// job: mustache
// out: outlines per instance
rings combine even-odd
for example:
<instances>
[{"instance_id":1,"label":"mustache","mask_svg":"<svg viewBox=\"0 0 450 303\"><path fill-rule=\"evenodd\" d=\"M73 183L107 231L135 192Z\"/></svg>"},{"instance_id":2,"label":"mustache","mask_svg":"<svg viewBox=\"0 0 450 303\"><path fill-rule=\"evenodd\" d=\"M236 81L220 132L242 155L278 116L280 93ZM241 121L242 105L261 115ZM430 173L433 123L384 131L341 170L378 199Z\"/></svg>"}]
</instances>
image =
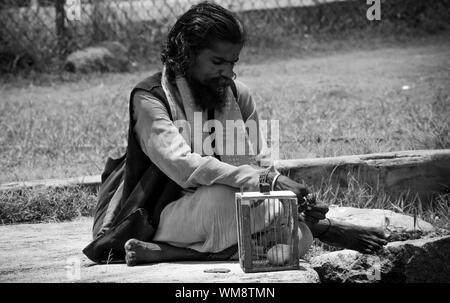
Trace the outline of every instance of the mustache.
<instances>
[{"instance_id":1,"label":"mustache","mask_svg":"<svg viewBox=\"0 0 450 303\"><path fill-rule=\"evenodd\" d=\"M218 86L224 88L230 86L233 80L229 78L225 77L216 77L207 81L207 84L214 86Z\"/></svg>"}]
</instances>

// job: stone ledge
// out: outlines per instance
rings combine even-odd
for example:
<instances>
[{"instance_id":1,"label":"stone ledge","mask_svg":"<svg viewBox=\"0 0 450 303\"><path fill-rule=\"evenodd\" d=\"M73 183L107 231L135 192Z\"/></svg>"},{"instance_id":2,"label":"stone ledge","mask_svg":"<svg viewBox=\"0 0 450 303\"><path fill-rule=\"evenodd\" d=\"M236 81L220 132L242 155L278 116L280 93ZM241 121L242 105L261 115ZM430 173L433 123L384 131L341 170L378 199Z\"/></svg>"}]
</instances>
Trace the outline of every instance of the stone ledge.
<instances>
[{"instance_id":1,"label":"stone ledge","mask_svg":"<svg viewBox=\"0 0 450 303\"><path fill-rule=\"evenodd\" d=\"M323 283L418 283L431 282L446 283L450 282L450 256L448 253L450 250L450 236L445 237L436 237L394 242L389 243L378 255L367 255L351 250L342 250L324 254L311 259L311 263L313 267L319 274Z\"/></svg>"},{"instance_id":2,"label":"stone ledge","mask_svg":"<svg viewBox=\"0 0 450 303\"><path fill-rule=\"evenodd\" d=\"M180 262L152 264L133 267L129 267L125 264L96 265L82 254L82 250L91 240L92 218L81 218L73 222L40 224L28 224L0 226L0 278L0 282L55 282L59 283L82 282L115 282L120 283L129 282L174 283L178 282L189 283L283 283L319 283L318 273L314 271L309 263L301 262L301 270L260 273L244 273L240 267L238 261L230 262ZM225 268L231 271L227 273L205 273L204 269Z\"/></svg>"}]
</instances>

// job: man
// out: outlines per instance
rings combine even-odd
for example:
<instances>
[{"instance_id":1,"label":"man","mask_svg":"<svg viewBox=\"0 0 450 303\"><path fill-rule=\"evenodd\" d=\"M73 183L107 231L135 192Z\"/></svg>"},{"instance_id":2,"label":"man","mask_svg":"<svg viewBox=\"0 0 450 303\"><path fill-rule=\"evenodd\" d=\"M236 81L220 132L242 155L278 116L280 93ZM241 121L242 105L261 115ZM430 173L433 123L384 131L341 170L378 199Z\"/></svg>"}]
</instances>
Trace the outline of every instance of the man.
<instances>
[{"instance_id":1,"label":"man","mask_svg":"<svg viewBox=\"0 0 450 303\"><path fill-rule=\"evenodd\" d=\"M237 240L234 195L239 190L258 191L262 183L270 184L272 190L290 190L296 194L299 202L299 244L301 255L305 254L315 237L326 243L367 253L374 252L387 243L384 234L381 230L363 228L326 219L327 205L305 202L309 192L306 187L272 170L259 167L262 159L270 157L261 132L255 104L248 88L242 83L234 80L236 76L233 71L245 42L244 27L231 12L215 4L203 2L194 6L179 18L171 30L161 57L164 65L163 71L146 79L136 86L130 97L130 121L127 154L119 160L108 160L103 176L93 229L94 240L84 251L87 256L98 263L125 259L129 266L151 262L193 260L226 260L235 256ZM258 206L252 222L255 227L251 232L264 231L273 223L266 220L272 206L266 202ZM256 125L257 132L249 133L246 125ZM223 126L234 121L231 129ZM278 210L273 217L281 215Z\"/></svg>"}]
</instances>

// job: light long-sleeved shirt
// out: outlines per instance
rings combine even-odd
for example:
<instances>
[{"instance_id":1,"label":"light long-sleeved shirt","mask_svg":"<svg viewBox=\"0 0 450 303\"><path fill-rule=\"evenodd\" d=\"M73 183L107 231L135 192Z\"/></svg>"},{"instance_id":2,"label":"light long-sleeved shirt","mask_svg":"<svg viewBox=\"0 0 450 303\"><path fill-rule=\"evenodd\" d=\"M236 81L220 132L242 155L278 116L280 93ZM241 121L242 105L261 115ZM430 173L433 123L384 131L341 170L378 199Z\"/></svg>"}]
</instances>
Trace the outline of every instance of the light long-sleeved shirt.
<instances>
[{"instance_id":1,"label":"light long-sleeved shirt","mask_svg":"<svg viewBox=\"0 0 450 303\"><path fill-rule=\"evenodd\" d=\"M175 124L171 119L165 106L154 96L150 92L139 91L134 95L133 102L134 111L133 116L136 122L134 130L137 136L138 141L143 151L160 170L184 189L194 188L204 185L221 184L236 188L243 188L250 191L257 191L259 184L259 175L262 168L251 165L234 166L221 161L213 156L204 156L193 152L190 146L183 137ZM259 122L255 103L247 86L236 80L237 94L237 101L241 110L243 120L254 119L257 123L259 133ZM258 153L263 153L268 157L268 152L264 144L258 148Z\"/></svg>"}]
</instances>

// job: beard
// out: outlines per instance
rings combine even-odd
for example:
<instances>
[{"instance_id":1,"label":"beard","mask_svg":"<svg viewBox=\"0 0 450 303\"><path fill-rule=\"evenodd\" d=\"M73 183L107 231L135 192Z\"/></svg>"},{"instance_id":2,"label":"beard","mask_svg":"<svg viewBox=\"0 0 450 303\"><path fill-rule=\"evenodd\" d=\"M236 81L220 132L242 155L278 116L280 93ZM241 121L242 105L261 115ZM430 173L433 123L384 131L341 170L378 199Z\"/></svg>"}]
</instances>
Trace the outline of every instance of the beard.
<instances>
[{"instance_id":1,"label":"beard","mask_svg":"<svg viewBox=\"0 0 450 303\"><path fill-rule=\"evenodd\" d=\"M208 79L205 83L201 83L191 77L188 77L187 80L191 89L195 104L200 107L204 110L210 110L214 109L220 111L222 110L226 102L228 88L231 84L231 80L226 80L220 77Z\"/></svg>"}]
</instances>

